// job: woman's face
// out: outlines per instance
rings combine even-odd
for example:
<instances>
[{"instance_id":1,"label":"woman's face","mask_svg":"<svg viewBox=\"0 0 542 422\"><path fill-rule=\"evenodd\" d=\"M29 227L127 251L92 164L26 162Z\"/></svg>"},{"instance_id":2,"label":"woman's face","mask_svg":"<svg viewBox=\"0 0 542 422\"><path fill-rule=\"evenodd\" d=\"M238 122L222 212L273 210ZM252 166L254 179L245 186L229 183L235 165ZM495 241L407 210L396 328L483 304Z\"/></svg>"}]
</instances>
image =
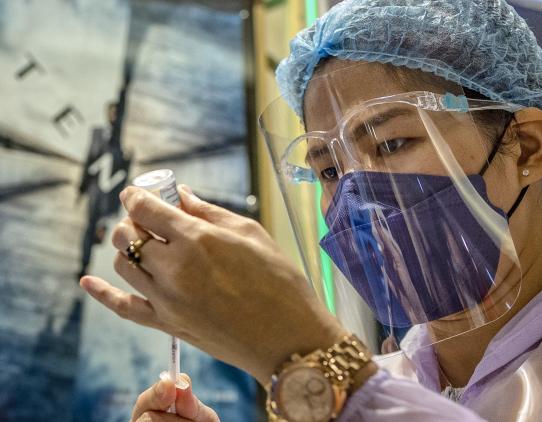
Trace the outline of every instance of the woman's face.
<instances>
[{"instance_id":1,"label":"woman's face","mask_svg":"<svg viewBox=\"0 0 542 422\"><path fill-rule=\"evenodd\" d=\"M378 98L417 91L426 91L444 94L464 95L461 87L420 71L394 68L380 64L360 64L332 59L320 66L308 86L304 100L304 119L307 132L322 131L329 133L325 140L316 141L313 149L308 145L306 160L320 180L323 194L321 200L322 213L326 215L343 175L356 171L389 173L394 195L399 199L402 194L393 183L393 176L402 173L453 177L473 176L481 173L497 143L501 142L506 145L506 154L498 153L483 175L489 203L508 214L522 191L521 162L523 143L518 142L516 128L491 127L473 113L420 111L414 106L387 102L376 107L360 107L360 103ZM522 250L542 225L542 220L524 205L510 222L510 231L521 263L519 267L515 252L501 255L498 272L495 276L495 285L504 287L490 291L491 304L484 306L485 317L489 322L506 312L505 307L514 302L521 280L521 274L515 270L524 265ZM464 331L470 328L470 309L454 316L454 326L445 326L442 338L448 338L450 334ZM525 202L531 201L537 194L532 194ZM496 126L504 126L504 122L495 122ZM503 284L496 280L507 280ZM484 214L493 219L492 214Z\"/></svg>"},{"instance_id":2,"label":"woman's face","mask_svg":"<svg viewBox=\"0 0 542 422\"><path fill-rule=\"evenodd\" d=\"M332 138L339 138L339 121L344 121L344 116L351 116L343 129L343 144L335 142L328 152L322 153L322 145L314 145L319 154L308 153L307 160L320 180L323 188L321 204L323 214L325 215L338 185L339 175L357 170L393 173L408 173L447 176L449 171L446 161L453 157L467 175L479 174L499 137L490 140L469 113L452 113L434 112L429 115L449 148L448 158L444 159L447 153L433 141L416 108L408 105L381 105L365 110L357 106L362 102L391 95L416 91L463 94L460 87L436 77L414 70L405 69L395 70L391 66L374 63L362 64L332 59L320 66L308 86L304 101L304 114L307 131L332 131ZM520 189L516 179L518 151L506 156L500 156L492 164L484 176L492 204L504 210L510 209Z\"/></svg>"}]
</instances>

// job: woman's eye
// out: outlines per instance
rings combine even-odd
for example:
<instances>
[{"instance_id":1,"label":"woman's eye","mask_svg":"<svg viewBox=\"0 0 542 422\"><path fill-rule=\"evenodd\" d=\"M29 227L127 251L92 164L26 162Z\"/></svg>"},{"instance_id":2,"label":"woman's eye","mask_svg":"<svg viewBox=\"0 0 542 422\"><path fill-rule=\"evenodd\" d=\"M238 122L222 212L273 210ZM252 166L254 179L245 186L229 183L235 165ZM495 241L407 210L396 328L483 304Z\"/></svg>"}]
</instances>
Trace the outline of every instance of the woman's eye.
<instances>
[{"instance_id":1,"label":"woman's eye","mask_svg":"<svg viewBox=\"0 0 542 422\"><path fill-rule=\"evenodd\" d=\"M392 139L384 142L378 145L378 150L381 155L390 155L395 153L409 141L405 138L398 138L396 139Z\"/></svg>"},{"instance_id":2,"label":"woman's eye","mask_svg":"<svg viewBox=\"0 0 542 422\"><path fill-rule=\"evenodd\" d=\"M338 174L336 168L334 167L330 167L321 171L321 175L324 181L330 181L335 180L338 178Z\"/></svg>"}]
</instances>

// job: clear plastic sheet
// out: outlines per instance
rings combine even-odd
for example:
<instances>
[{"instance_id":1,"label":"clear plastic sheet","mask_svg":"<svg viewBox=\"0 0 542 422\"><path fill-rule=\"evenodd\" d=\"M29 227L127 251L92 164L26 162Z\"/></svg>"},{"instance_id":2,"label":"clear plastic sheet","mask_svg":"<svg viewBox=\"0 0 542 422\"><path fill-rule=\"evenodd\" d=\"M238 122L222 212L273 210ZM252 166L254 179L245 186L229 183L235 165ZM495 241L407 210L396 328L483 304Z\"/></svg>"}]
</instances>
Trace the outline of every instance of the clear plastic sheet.
<instances>
[{"instance_id":1,"label":"clear plastic sheet","mask_svg":"<svg viewBox=\"0 0 542 422\"><path fill-rule=\"evenodd\" d=\"M271 104L263 114L260 121L309 277L318 295L329 305L342 307L335 310L340 317L358 313L360 296L372 312L379 328L388 334L397 347L403 334L415 325L428 324L432 342L441 341L487 324L504 315L514 303L521 286L521 273L518 257L508 227L508 213L512 205L499 189L494 169L502 134L491 136L480 126L478 116L490 110L512 113L521 108L511 104L468 98L459 86L450 84L450 91L420 90L407 92L401 84L370 84L352 84L375 72L374 64L356 63L335 68L310 80L305 98L302 122L282 98ZM337 280L343 277L353 286L358 295ZM373 320L361 321L368 333Z\"/></svg>"}]
</instances>

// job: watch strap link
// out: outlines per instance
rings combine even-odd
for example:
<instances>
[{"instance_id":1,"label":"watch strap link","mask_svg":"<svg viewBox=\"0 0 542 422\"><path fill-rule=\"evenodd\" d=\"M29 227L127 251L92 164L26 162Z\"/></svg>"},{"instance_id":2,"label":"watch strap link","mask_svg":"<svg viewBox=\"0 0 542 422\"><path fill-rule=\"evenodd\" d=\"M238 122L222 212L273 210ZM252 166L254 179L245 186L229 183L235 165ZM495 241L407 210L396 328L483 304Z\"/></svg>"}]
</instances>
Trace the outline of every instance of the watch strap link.
<instances>
[{"instance_id":1,"label":"watch strap link","mask_svg":"<svg viewBox=\"0 0 542 422\"><path fill-rule=\"evenodd\" d=\"M363 347L362 343L354 334L343 338L341 342L334 345L324 352L318 351L311 356L317 357L317 361L324 369L325 375L330 379L333 384L338 386L347 391L353 382L353 375L371 362L372 355L367 349Z\"/></svg>"}]
</instances>

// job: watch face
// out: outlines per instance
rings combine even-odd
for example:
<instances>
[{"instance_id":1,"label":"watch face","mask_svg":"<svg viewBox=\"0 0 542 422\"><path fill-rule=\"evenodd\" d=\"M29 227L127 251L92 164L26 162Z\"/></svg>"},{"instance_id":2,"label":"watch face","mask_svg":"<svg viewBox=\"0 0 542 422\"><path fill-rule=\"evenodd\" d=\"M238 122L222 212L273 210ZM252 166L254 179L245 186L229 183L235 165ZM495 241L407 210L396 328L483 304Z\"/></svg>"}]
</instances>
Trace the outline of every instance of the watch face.
<instances>
[{"instance_id":1,"label":"watch face","mask_svg":"<svg viewBox=\"0 0 542 422\"><path fill-rule=\"evenodd\" d=\"M315 367L300 366L289 370L280 377L277 387L277 393L276 400L282 416L290 422L328 422L333 413L335 404L334 393L330 381L326 378L321 370Z\"/></svg>"}]
</instances>

